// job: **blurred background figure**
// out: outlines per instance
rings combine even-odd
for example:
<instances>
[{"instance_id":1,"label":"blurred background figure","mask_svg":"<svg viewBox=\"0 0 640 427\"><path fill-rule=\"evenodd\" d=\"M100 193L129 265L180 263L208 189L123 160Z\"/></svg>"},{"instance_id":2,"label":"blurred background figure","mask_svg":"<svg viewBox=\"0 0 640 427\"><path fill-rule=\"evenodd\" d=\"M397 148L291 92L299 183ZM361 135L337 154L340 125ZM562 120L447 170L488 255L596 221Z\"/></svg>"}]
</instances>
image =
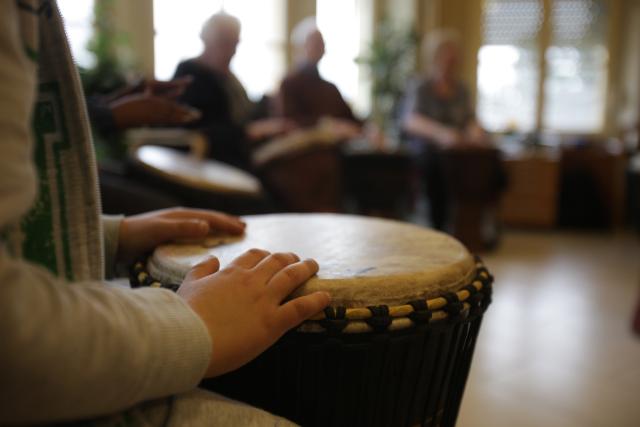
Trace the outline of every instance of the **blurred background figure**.
<instances>
[{"instance_id":1,"label":"blurred background figure","mask_svg":"<svg viewBox=\"0 0 640 427\"><path fill-rule=\"evenodd\" d=\"M210 145L209 155L213 158L243 168L250 168L250 144L285 132L290 127L285 120L278 119L258 118L260 114L257 107L249 98L243 86L230 69L230 64L240 40L241 25L238 19L224 12L219 12L210 17L203 26L200 36L204 45L204 49L200 56L181 62L175 72L175 78L188 76L193 80L180 97L180 101L200 111L203 116L191 126L202 130L207 135Z\"/></svg>"},{"instance_id":2,"label":"blurred background figure","mask_svg":"<svg viewBox=\"0 0 640 427\"><path fill-rule=\"evenodd\" d=\"M468 89L459 77L460 57L460 45L458 33L453 30L440 30L427 34L423 42L424 60L427 65L425 74L416 80L408 90L408 97L405 117L403 121L404 129L412 135L423 139L425 143L444 148L464 145L485 146L490 142L486 133L477 122Z\"/></svg>"},{"instance_id":3,"label":"blurred background figure","mask_svg":"<svg viewBox=\"0 0 640 427\"><path fill-rule=\"evenodd\" d=\"M415 158L427 196L431 223L435 228L452 232L450 224L455 221L451 213L452 196L454 181L459 181L454 176L458 167L452 153L467 150L467 156L478 157L478 152L491 147L490 138L477 122L468 89L459 77L460 57L459 34L452 30L438 30L426 35L423 44L423 52L424 60L427 65L425 74L416 79L408 88L402 120L402 127L409 137L408 148ZM493 173L488 176L473 177L483 180L495 180L494 186L501 185ZM499 169L500 165L496 161L495 168Z\"/></svg>"},{"instance_id":4,"label":"blurred background figure","mask_svg":"<svg viewBox=\"0 0 640 427\"><path fill-rule=\"evenodd\" d=\"M361 123L355 116L335 85L322 78L318 70L318 64L325 54L325 45L323 37L316 24L315 17L307 17L295 26L291 34L291 42L295 50L296 62L293 68L282 82L276 102L276 115L291 119L298 127L308 127L316 125L320 119L330 119L331 126L347 138L359 135Z\"/></svg>"}]
</instances>

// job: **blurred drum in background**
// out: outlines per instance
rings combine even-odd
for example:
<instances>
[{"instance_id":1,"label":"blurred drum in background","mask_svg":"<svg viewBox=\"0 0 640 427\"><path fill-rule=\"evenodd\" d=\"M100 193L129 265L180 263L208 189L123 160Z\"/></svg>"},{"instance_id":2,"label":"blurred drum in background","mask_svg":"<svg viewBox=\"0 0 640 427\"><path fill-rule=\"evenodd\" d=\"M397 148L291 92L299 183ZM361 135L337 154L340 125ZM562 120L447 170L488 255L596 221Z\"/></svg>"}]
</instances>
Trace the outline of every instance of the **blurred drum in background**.
<instances>
[{"instance_id":1,"label":"blurred drum in background","mask_svg":"<svg viewBox=\"0 0 640 427\"><path fill-rule=\"evenodd\" d=\"M129 152L135 174L142 180L166 190L171 194L175 194L189 206L194 207L221 210L236 214L258 213L266 211L267 202L260 181L251 174L233 166L213 160L203 158L206 145L198 144L198 138L192 136L184 137L195 133L187 131L180 131L179 138L171 132L166 139L158 132L146 135L142 140L138 139ZM169 146L152 145L160 143ZM183 148L188 147L189 153Z\"/></svg>"},{"instance_id":2,"label":"blurred drum in background","mask_svg":"<svg viewBox=\"0 0 640 427\"><path fill-rule=\"evenodd\" d=\"M317 127L296 130L282 137L271 140L253 152L253 163L264 184L282 210L296 212L342 212L342 169L338 143L343 139L331 127L330 122L321 122Z\"/></svg>"},{"instance_id":3,"label":"blurred drum in background","mask_svg":"<svg viewBox=\"0 0 640 427\"><path fill-rule=\"evenodd\" d=\"M301 258L314 257L320 265L319 273L295 291L294 295L302 295L321 290L332 294L332 305L281 338L277 343L256 359L238 370L205 382L205 386L226 396L257 406L306 426L415 426L454 426L461 401L482 317L490 301L492 278L480 261L474 258L461 243L447 235L414 225L394 221L336 214L281 214L244 217L247 224L246 235L232 238L213 236L197 244L172 244L159 247L148 260L136 264L132 270L132 284L176 289L192 266L212 255L217 256L223 267L249 248L258 247L274 252L296 252Z\"/></svg>"}]
</instances>

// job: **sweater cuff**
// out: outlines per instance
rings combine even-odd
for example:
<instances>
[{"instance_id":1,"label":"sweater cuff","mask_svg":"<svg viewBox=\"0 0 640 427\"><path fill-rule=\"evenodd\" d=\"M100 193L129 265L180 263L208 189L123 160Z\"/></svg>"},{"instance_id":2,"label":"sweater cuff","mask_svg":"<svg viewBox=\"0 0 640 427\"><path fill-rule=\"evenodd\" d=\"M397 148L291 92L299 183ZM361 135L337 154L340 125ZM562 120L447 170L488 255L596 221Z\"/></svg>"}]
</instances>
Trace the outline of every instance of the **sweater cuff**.
<instances>
[{"instance_id":1,"label":"sweater cuff","mask_svg":"<svg viewBox=\"0 0 640 427\"><path fill-rule=\"evenodd\" d=\"M212 357L212 342L208 329L202 320L188 305L184 300L171 291L160 289L145 288L134 291L145 295L145 300L149 300L154 307L153 316L158 327L148 331L153 335L159 334L149 342L158 347L151 349L150 353L156 355L149 363L153 377L144 395L158 397L190 390L195 387L203 378ZM162 312L157 314L157 306L162 306Z\"/></svg>"},{"instance_id":2,"label":"sweater cuff","mask_svg":"<svg viewBox=\"0 0 640 427\"><path fill-rule=\"evenodd\" d=\"M103 226L105 263L104 267L106 279L113 279L116 275L116 267L117 253L119 241L119 233L121 222L125 216L119 215L103 215L102 218Z\"/></svg>"}]
</instances>

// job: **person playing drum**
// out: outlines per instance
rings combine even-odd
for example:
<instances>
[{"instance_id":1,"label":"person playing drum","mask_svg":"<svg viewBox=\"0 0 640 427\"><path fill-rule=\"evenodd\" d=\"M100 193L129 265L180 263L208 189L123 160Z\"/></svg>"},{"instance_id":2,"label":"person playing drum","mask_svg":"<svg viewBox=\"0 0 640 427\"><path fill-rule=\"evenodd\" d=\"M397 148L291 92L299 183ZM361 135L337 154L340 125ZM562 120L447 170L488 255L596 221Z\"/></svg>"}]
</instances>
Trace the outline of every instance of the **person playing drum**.
<instances>
[{"instance_id":1,"label":"person playing drum","mask_svg":"<svg viewBox=\"0 0 640 427\"><path fill-rule=\"evenodd\" d=\"M191 425L220 424L228 425L287 424L286 420L194 388L202 378L227 372L249 361L294 326L322 310L330 302L328 294L320 292L281 303L291 291L318 271L318 263L290 254L251 250L242 254L220 272L217 259L207 259L189 272L177 294L159 289L134 290L104 285L103 271L113 272L115 264L129 262L162 242L187 237L202 237L213 231L241 234L245 226L239 219L216 212L173 209L129 218L100 220L95 165L79 79L73 63L55 1L24 0L0 2L0 136L2 143L0 187L2 240L0 248L0 396L0 424L54 423L92 419L95 425L123 424L138 420L145 425Z\"/></svg>"}]
</instances>

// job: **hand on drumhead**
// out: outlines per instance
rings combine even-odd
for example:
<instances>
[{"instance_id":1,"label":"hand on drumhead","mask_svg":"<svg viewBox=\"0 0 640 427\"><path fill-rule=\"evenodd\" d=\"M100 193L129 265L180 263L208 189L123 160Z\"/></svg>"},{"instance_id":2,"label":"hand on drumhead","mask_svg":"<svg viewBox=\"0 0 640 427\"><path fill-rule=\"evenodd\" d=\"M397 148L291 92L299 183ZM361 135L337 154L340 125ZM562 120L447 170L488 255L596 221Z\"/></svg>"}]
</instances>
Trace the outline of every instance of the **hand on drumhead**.
<instances>
[{"instance_id":1,"label":"hand on drumhead","mask_svg":"<svg viewBox=\"0 0 640 427\"><path fill-rule=\"evenodd\" d=\"M219 260L213 258L196 265L188 274L177 292L203 320L209 331L213 345L212 358L205 376L210 377L220 375L238 368L253 359L270 346L287 331L324 309L330 303L330 296L322 291L282 302L300 285L317 273L319 266L314 260L301 260L293 253L271 253L257 249L253 249L239 256L224 269L219 272Z\"/></svg>"},{"instance_id":2,"label":"hand on drumhead","mask_svg":"<svg viewBox=\"0 0 640 427\"><path fill-rule=\"evenodd\" d=\"M118 261L127 264L131 263L160 244L180 239L187 239L204 237L213 232L219 232L233 234L243 234L246 225L237 217L214 211L196 209L172 208L124 218L119 229Z\"/></svg>"}]
</instances>

